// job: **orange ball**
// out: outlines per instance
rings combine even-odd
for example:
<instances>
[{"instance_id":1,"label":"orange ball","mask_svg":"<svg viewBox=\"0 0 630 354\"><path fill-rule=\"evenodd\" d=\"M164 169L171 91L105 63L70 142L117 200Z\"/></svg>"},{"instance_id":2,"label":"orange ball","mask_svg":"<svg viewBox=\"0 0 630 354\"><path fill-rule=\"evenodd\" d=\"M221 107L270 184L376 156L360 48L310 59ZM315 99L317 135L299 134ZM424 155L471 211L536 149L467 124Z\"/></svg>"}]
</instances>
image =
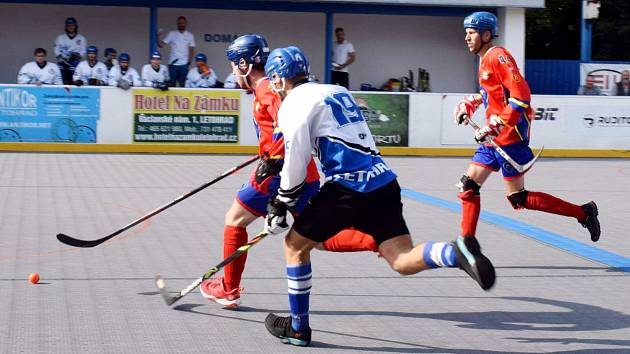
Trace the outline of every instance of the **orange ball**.
<instances>
[{"instance_id":1,"label":"orange ball","mask_svg":"<svg viewBox=\"0 0 630 354\"><path fill-rule=\"evenodd\" d=\"M36 271L35 273L31 273L28 278L29 282L33 284L37 284L39 282L40 278L39 274Z\"/></svg>"}]
</instances>

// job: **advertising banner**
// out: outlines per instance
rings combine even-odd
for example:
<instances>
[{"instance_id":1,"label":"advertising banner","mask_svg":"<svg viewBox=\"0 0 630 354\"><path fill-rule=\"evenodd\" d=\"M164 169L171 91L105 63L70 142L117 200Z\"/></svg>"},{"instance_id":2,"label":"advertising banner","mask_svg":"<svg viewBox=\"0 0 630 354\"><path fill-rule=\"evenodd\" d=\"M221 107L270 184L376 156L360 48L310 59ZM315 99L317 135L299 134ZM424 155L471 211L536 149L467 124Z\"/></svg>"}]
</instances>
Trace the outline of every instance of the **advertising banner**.
<instances>
[{"instance_id":1,"label":"advertising banner","mask_svg":"<svg viewBox=\"0 0 630 354\"><path fill-rule=\"evenodd\" d=\"M630 64L614 64L592 63L580 63L580 85L584 85L588 74L592 75L595 81L595 85L599 86L605 95L614 95L615 91L616 83L621 80L621 72L625 70L630 70Z\"/></svg>"},{"instance_id":2,"label":"advertising banner","mask_svg":"<svg viewBox=\"0 0 630 354\"><path fill-rule=\"evenodd\" d=\"M57 142L80 143L96 143L97 138L96 134L97 122L100 110L100 90L93 88L85 88L21 86L0 86L0 142Z\"/></svg>"},{"instance_id":3,"label":"advertising banner","mask_svg":"<svg viewBox=\"0 0 630 354\"><path fill-rule=\"evenodd\" d=\"M533 114L530 133L530 146L535 148L543 145L547 148L564 149L630 149L630 97L580 96L532 96L532 102ZM452 123L452 107L457 98L453 95L446 95L442 110L442 145L474 146L472 129L468 127L463 127ZM479 125L485 125L484 112L483 106L473 115Z\"/></svg>"},{"instance_id":4,"label":"advertising banner","mask_svg":"<svg viewBox=\"0 0 630 354\"><path fill-rule=\"evenodd\" d=\"M161 91L153 89L133 89L133 142L170 143L238 143L238 124L240 108L240 92L227 90L179 90Z\"/></svg>"},{"instance_id":5,"label":"advertising banner","mask_svg":"<svg viewBox=\"0 0 630 354\"><path fill-rule=\"evenodd\" d=\"M356 92L353 95L374 137L377 146L401 146L406 147L409 143L409 95L405 94L383 94Z\"/></svg>"}]
</instances>

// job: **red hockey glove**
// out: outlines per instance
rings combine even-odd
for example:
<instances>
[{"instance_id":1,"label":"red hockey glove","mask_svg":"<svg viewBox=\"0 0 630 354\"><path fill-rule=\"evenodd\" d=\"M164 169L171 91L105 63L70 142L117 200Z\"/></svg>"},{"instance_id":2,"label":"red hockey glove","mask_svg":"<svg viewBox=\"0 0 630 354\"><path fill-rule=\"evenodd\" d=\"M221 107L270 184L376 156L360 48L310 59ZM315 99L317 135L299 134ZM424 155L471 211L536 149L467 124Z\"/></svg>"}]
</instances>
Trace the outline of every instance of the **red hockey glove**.
<instances>
[{"instance_id":1,"label":"red hockey glove","mask_svg":"<svg viewBox=\"0 0 630 354\"><path fill-rule=\"evenodd\" d=\"M473 116L473 115L477 109L482 103L480 95L470 95L461 100L455 107L454 112L454 123L468 125L467 119Z\"/></svg>"},{"instance_id":2,"label":"red hockey glove","mask_svg":"<svg viewBox=\"0 0 630 354\"><path fill-rule=\"evenodd\" d=\"M501 131L504 127L503 123L499 117L495 115L492 115L489 120L488 125L485 126L479 129L475 132L475 141L479 144L483 143L488 142L498 136Z\"/></svg>"}]
</instances>

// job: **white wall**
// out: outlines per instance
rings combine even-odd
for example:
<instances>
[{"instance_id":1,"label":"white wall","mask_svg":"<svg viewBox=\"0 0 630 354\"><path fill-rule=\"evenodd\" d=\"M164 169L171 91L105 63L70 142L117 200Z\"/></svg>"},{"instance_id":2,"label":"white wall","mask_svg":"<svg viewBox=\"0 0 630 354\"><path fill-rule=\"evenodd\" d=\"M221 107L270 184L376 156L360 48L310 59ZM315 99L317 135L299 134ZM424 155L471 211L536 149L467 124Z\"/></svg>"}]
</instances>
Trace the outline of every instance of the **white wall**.
<instances>
[{"instance_id":1,"label":"white wall","mask_svg":"<svg viewBox=\"0 0 630 354\"><path fill-rule=\"evenodd\" d=\"M354 44L357 55L357 61L349 67L351 88L358 89L361 83L370 83L378 88L389 79L408 75L408 70L413 70L416 81L418 66L428 70L430 74L431 92L474 92L477 75L475 68L476 56L469 54L464 41L463 19L458 17L370 15L336 14L333 19L335 27L344 27L347 39Z\"/></svg>"},{"instance_id":2,"label":"white wall","mask_svg":"<svg viewBox=\"0 0 630 354\"><path fill-rule=\"evenodd\" d=\"M525 9L521 8L503 8L498 10L499 28L499 37L497 41L497 44L506 48L509 50L516 61L522 74L525 75L525 35L526 31L525 20Z\"/></svg>"},{"instance_id":3,"label":"white wall","mask_svg":"<svg viewBox=\"0 0 630 354\"><path fill-rule=\"evenodd\" d=\"M432 92L471 92L475 86L475 57L468 53L464 44L460 17L444 17L336 14L334 18L334 26L345 27L349 39L357 48L358 60L351 68L351 87L357 89L364 82L379 86L389 79L407 75L410 68L416 77L418 66L430 71ZM149 9L130 7L78 6L62 5L0 4L0 46L5 52L0 58L0 82L15 83L18 69L26 62L31 61L34 48L41 46L49 51L49 60L55 61L52 46L55 37L63 32L65 18L71 16L78 18L81 33L86 36L90 44L98 46L101 58L105 47L115 47L119 52L128 51L132 58L132 66L139 70L147 60L149 48ZM228 43L204 41L204 34L232 34L260 33L266 36L272 47L299 45L309 58L313 72L323 81L324 75L325 49L325 15L321 13L295 13L263 11L205 10L160 8L158 12L158 26L166 31L174 30L177 16L184 15L189 19L189 29L196 35L197 51L205 52L221 81L230 71L224 55ZM163 56L167 58L169 49L163 48Z\"/></svg>"},{"instance_id":4,"label":"white wall","mask_svg":"<svg viewBox=\"0 0 630 354\"><path fill-rule=\"evenodd\" d=\"M64 31L64 20L68 17L75 17L79 24L79 32L86 37L90 45L96 45L99 50L99 60L103 57L105 47L115 47L119 52L126 51L131 55L132 65L138 69L147 61L149 48L149 10L144 8L88 6L9 4L0 4L0 47L2 51L0 58L0 83L15 83L18 71L24 63L33 60L33 52L36 47L43 47L48 51L48 61L56 62L53 47L53 43L56 37Z\"/></svg>"},{"instance_id":5,"label":"white wall","mask_svg":"<svg viewBox=\"0 0 630 354\"><path fill-rule=\"evenodd\" d=\"M241 35L251 33L262 34L267 40L271 48L297 45L304 51L309 59L313 73L323 80L324 57L323 53L325 28L325 15L320 13L296 13L261 11L205 10L189 9L173 9L163 8L158 10L158 28L163 28L165 32L176 29L176 21L178 16L183 15L188 19L188 30L194 34L197 46L196 51L205 53L208 57L208 62L217 72L220 80L224 79L230 71L225 52L229 43L215 42L204 42L204 34L234 34ZM168 59L169 49L161 49L165 63Z\"/></svg>"}]
</instances>

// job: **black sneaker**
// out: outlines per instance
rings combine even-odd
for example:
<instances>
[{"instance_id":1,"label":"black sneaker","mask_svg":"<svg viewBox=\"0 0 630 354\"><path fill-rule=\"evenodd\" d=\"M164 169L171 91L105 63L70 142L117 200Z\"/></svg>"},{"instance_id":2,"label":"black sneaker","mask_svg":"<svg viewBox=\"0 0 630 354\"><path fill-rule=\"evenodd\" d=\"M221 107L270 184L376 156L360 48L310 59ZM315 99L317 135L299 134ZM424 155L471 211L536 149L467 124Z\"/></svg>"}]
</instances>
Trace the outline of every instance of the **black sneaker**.
<instances>
[{"instance_id":1,"label":"black sneaker","mask_svg":"<svg viewBox=\"0 0 630 354\"><path fill-rule=\"evenodd\" d=\"M456 254L460 268L467 272L472 278L478 282L482 289L488 290L494 285L496 277L494 268L490 260L485 256L481 252L480 246L475 237L463 237L459 236L456 241Z\"/></svg>"},{"instance_id":2,"label":"black sneaker","mask_svg":"<svg viewBox=\"0 0 630 354\"><path fill-rule=\"evenodd\" d=\"M291 316L283 317L279 317L272 313L269 313L265 320L265 326L270 333L276 337L280 338L283 343L299 346L308 346L311 341L311 329L309 328L303 332L298 332L294 331L291 324L292 322Z\"/></svg>"},{"instance_id":3,"label":"black sneaker","mask_svg":"<svg viewBox=\"0 0 630 354\"><path fill-rule=\"evenodd\" d=\"M590 234L592 242L596 242L599 240L601 232L600 228L600 224L598 218L598 210L597 206L595 202L592 201L588 203L581 206L586 215L585 219L578 222L584 227L588 229Z\"/></svg>"}]
</instances>

